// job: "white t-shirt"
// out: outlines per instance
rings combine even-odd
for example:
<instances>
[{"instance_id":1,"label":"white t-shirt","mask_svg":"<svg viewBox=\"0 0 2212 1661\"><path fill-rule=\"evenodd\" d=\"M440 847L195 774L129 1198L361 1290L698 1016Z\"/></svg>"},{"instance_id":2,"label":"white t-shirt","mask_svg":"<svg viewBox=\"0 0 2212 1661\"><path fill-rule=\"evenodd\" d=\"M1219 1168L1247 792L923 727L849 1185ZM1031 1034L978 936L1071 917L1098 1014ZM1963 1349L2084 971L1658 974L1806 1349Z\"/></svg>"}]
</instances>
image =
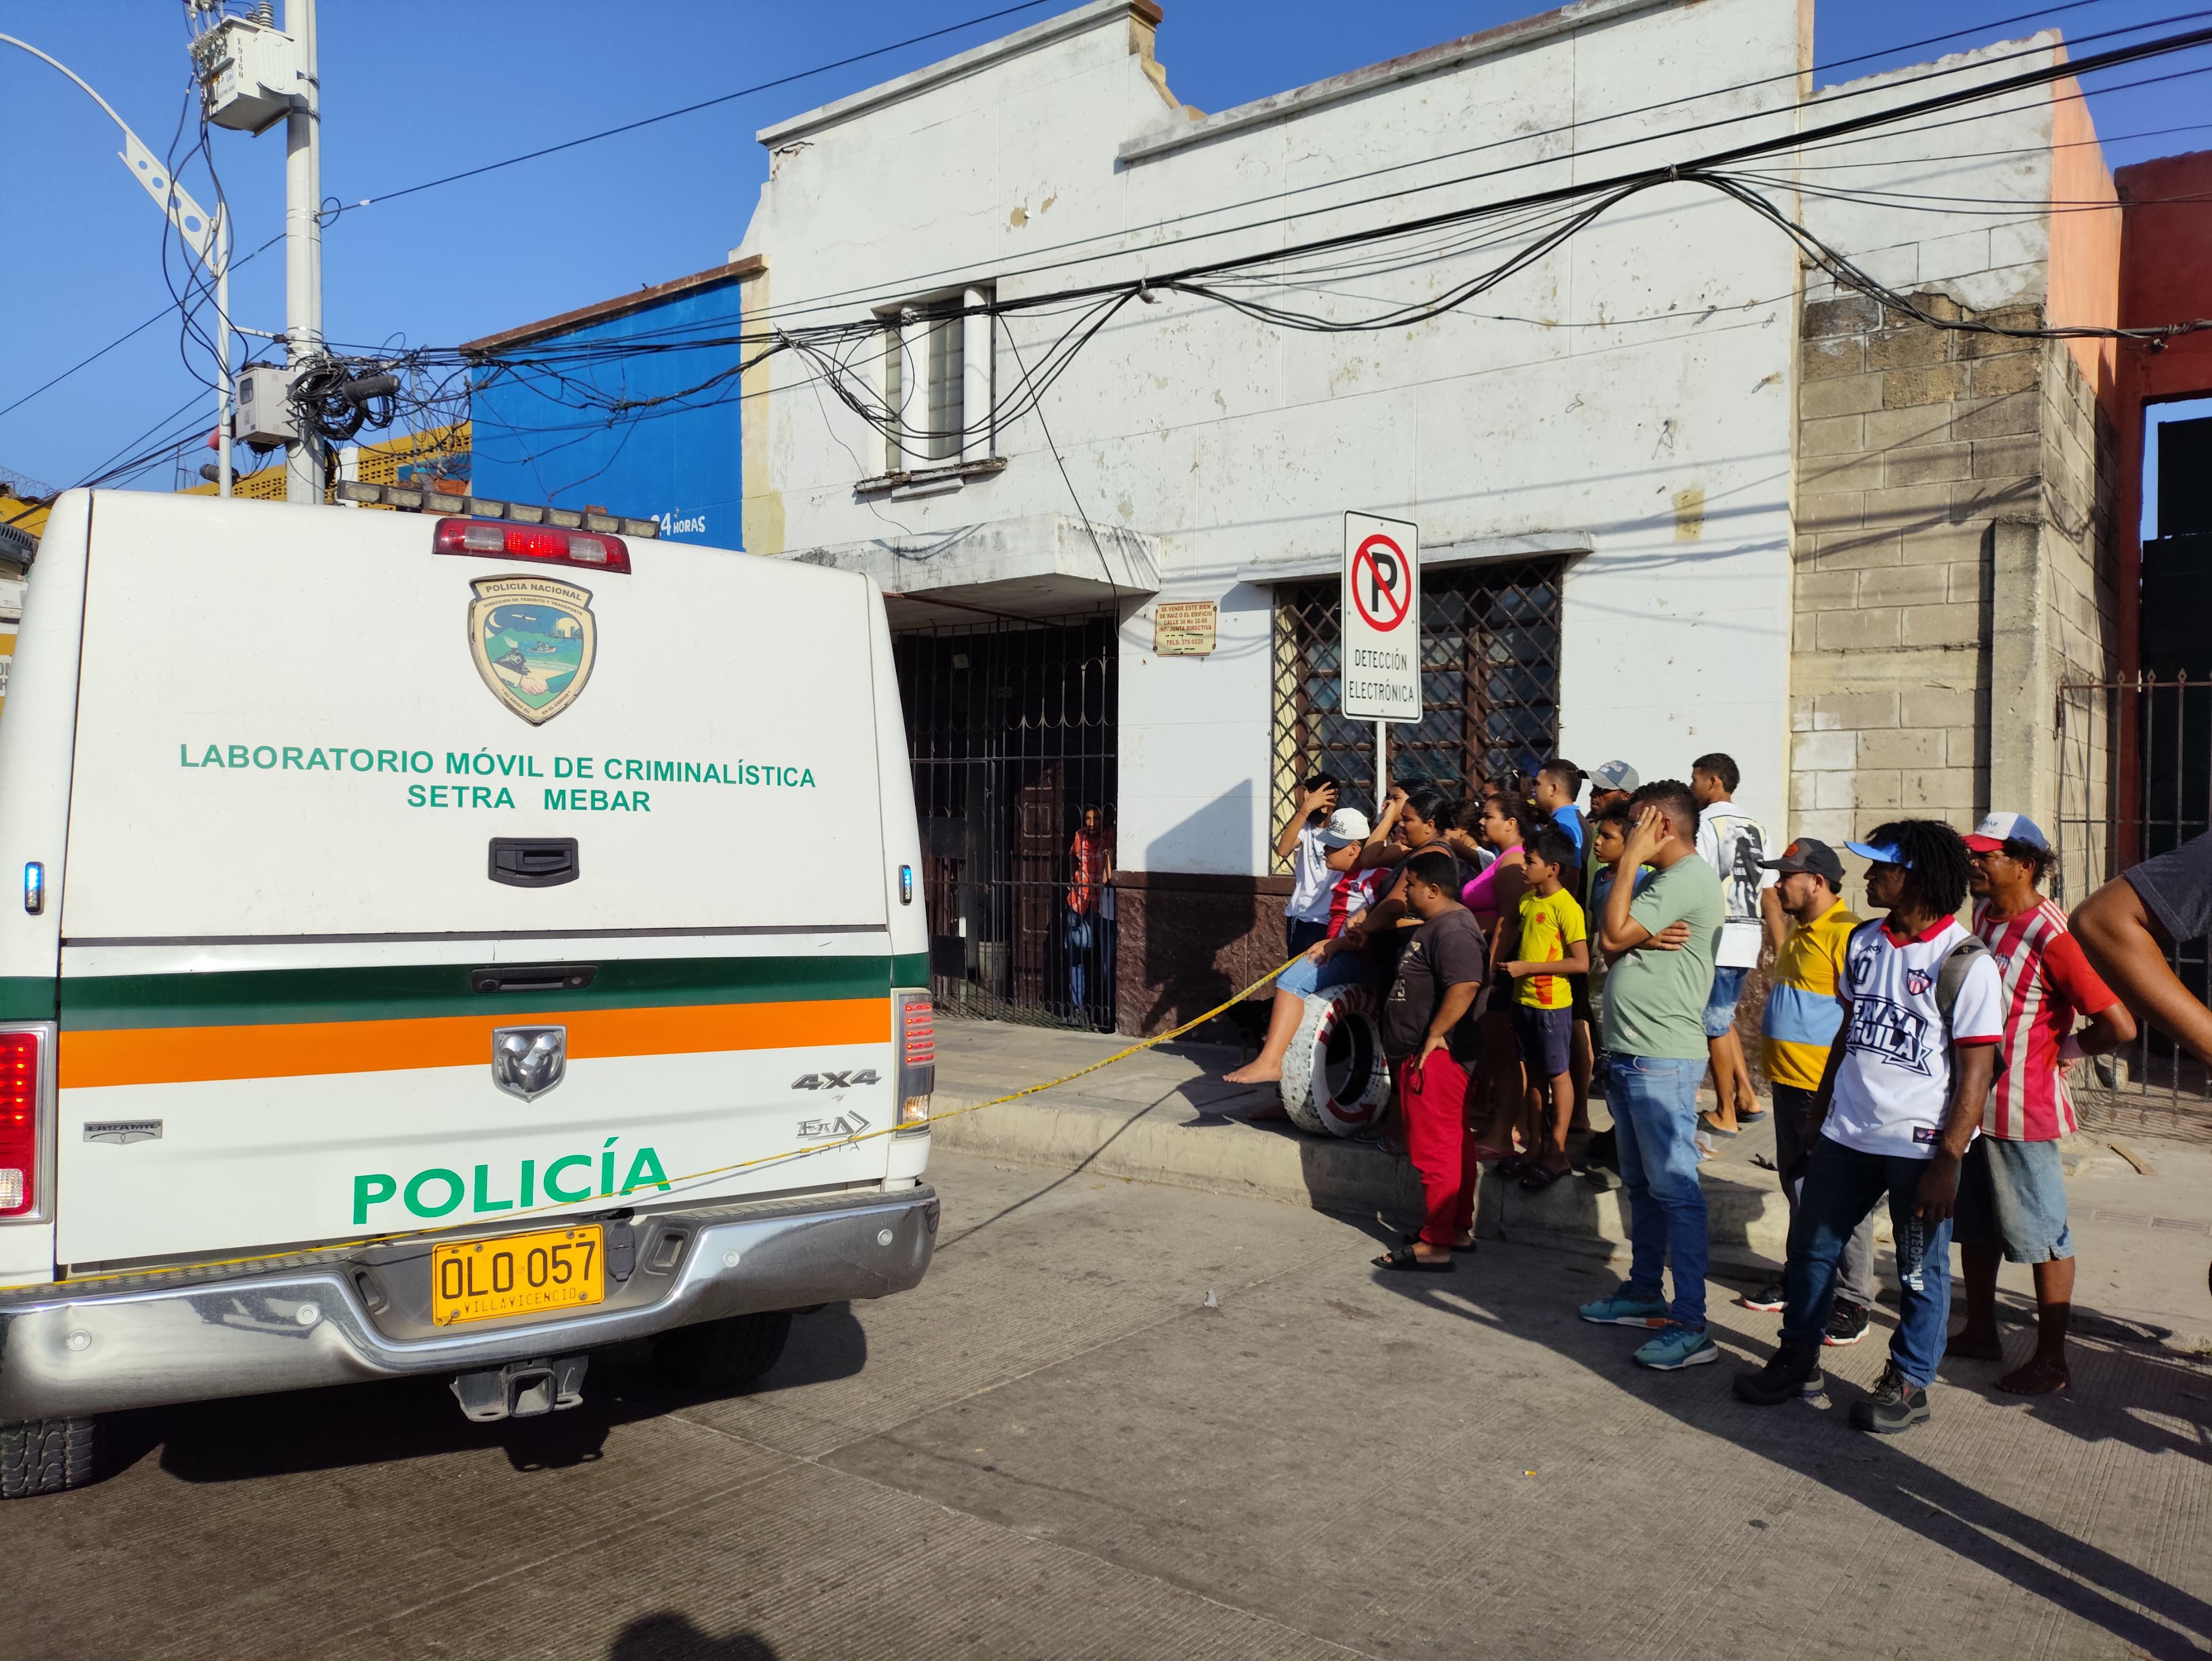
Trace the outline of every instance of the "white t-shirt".
<instances>
[{"instance_id":1,"label":"white t-shirt","mask_svg":"<svg viewBox=\"0 0 2212 1661\"><path fill-rule=\"evenodd\" d=\"M1712 867L1722 881L1728 911L1716 956L1716 967L1747 969L1757 965L1764 942L1759 895L1778 879L1778 873L1760 867L1766 856L1765 829L1729 801L1713 803L1701 812L1695 843L1696 850Z\"/></svg>"},{"instance_id":2,"label":"white t-shirt","mask_svg":"<svg viewBox=\"0 0 2212 1661\"><path fill-rule=\"evenodd\" d=\"M1325 859L1331 849L1322 842L1323 828L1309 824L1301 828L1292 856L1294 887L1285 908L1285 916L1295 921L1325 923L1329 920L1331 894L1338 873L1328 868Z\"/></svg>"},{"instance_id":3,"label":"white t-shirt","mask_svg":"<svg viewBox=\"0 0 2212 1661\"><path fill-rule=\"evenodd\" d=\"M1945 918L1924 934L1898 942L1884 921L1861 926L1850 939L1837 995L1847 1006L1846 1046L1822 1134L1846 1147L1873 1155L1932 1159L1952 1091L1952 1043L1997 1043L2002 1038L2006 1004L1999 970L1985 953L1972 961L1953 1007L1951 1031L1947 1036L1936 999L1936 980L1942 960L1968 933L1954 918Z\"/></svg>"}]
</instances>

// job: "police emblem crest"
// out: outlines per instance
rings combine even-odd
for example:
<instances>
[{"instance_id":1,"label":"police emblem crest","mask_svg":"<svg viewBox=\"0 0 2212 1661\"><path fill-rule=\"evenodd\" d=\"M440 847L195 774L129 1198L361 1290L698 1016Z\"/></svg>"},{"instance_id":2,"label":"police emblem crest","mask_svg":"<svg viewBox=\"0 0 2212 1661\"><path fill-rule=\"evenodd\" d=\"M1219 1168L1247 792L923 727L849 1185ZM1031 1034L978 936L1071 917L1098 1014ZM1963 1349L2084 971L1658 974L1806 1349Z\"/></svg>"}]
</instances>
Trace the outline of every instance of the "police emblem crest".
<instances>
[{"instance_id":1,"label":"police emblem crest","mask_svg":"<svg viewBox=\"0 0 2212 1661\"><path fill-rule=\"evenodd\" d=\"M485 684L505 706L532 725L543 725L564 711L579 697L591 673L595 656L596 627L589 590L551 578L532 575L480 578L473 581L468 624L472 658Z\"/></svg>"}]
</instances>

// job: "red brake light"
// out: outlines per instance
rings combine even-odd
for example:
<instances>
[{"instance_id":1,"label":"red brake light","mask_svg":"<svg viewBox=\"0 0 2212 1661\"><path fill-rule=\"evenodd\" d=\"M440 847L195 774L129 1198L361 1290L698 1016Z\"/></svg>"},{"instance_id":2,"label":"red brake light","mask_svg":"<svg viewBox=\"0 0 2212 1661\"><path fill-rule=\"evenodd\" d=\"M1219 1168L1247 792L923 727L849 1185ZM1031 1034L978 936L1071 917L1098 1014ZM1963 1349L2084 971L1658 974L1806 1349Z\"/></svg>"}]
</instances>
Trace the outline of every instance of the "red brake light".
<instances>
[{"instance_id":1,"label":"red brake light","mask_svg":"<svg viewBox=\"0 0 2212 1661\"><path fill-rule=\"evenodd\" d=\"M40 1039L37 1031L0 1032L0 1217L16 1216L33 1210L39 1203L37 1183L40 1126L39 1121Z\"/></svg>"},{"instance_id":2,"label":"red brake light","mask_svg":"<svg viewBox=\"0 0 2212 1661\"><path fill-rule=\"evenodd\" d=\"M627 546L621 538L554 526L501 522L497 520L447 518L438 520L434 535L434 552L566 563L589 569L629 574L631 569Z\"/></svg>"},{"instance_id":3,"label":"red brake light","mask_svg":"<svg viewBox=\"0 0 2212 1661\"><path fill-rule=\"evenodd\" d=\"M911 1068L932 1064L934 1059L933 1013L932 1003L924 998L904 1002L902 1040L904 1065Z\"/></svg>"}]
</instances>

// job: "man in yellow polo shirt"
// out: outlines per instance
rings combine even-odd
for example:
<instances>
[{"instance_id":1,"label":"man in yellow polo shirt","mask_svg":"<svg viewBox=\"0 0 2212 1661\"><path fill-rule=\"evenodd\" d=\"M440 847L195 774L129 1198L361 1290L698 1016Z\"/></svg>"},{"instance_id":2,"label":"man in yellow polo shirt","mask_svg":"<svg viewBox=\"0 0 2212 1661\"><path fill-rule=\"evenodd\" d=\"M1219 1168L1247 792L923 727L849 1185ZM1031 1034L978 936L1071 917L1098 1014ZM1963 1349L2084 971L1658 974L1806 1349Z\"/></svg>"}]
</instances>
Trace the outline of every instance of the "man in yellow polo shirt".
<instances>
[{"instance_id":1,"label":"man in yellow polo shirt","mask_svg":"<svg viewBox=\"0 0 2212 1661\"><path fill-rule=\"evenodd\" d=\"M1763 906L1768 940L1778 952L1762 1021L1764 1068L1773 1092L1776 1161L1794 1222L1797 1186L1810 1146L1808 1130L1811 1111L1832 1043L1844 1017L1836 990L1850 936L1862 922L1845 907L1838 893L1844 873L1839 857L1825 842L1799 837L1778 859L1762 862L1779 874ZM1854 1344L1865 1335L1875 1290L1872 1274L1874 1208L1854 1233L1843 1253L1832 1313L1824 1341L1828 1345ZM1777 1311L1784 1306L1784 1289L1779 1280L1742 1302L1748 1308Z\"/></svg>"}]
</instances>

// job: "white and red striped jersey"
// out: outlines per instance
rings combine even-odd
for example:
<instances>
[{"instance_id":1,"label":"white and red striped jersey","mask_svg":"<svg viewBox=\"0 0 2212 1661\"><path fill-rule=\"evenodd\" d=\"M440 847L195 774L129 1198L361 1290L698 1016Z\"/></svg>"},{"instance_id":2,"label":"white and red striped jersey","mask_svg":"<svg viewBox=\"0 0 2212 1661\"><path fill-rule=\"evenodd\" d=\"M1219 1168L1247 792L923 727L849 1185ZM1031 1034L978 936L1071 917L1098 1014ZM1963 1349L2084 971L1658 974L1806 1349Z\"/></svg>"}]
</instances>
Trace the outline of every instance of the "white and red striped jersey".
<instances>
[{"instance_id":1,"label":"white and red striped jersey","mask_svg":"<svg viewBox=\"0 0 2212 1661\"><path fill-rule=\"evenodd\" d=\"M2005 1002L2002 1067L1980 1126L1984 1134L2008 1140L2048 1141L2075 1133L2078 1124L2063 1077L2059 1049L2081 1016L2094 1015L2119 1001L2091 967L2069 932L2065 913L2055 902L2047 899L2013 918L1990 919L1987 900L1976 903L1974 930L1988 946L2001 975Z\"/></svg>"}]
</instances>

